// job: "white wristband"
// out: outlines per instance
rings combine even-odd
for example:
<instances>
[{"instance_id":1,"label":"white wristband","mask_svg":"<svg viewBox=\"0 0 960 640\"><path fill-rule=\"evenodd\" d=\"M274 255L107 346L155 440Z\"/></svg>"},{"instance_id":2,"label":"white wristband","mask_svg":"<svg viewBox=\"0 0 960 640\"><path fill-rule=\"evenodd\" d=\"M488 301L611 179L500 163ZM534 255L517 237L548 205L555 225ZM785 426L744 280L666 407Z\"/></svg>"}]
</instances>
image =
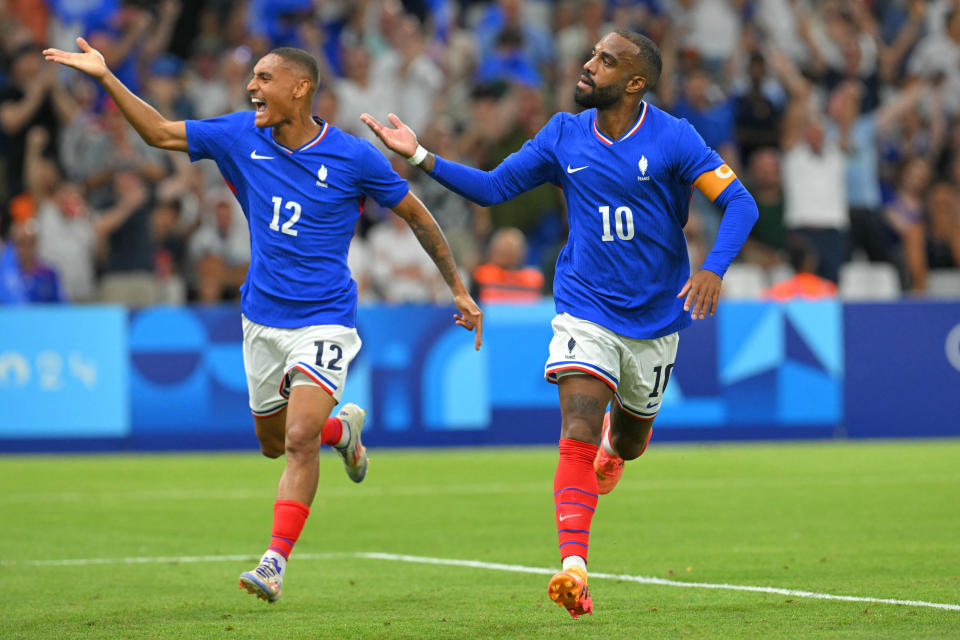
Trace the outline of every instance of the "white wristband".
<instances>
[{"instance_id":1,"label":"white wristband","mask_svg":"<svg viewBox=\"0 0 960 640\"><path fill-rule=\"evenodd\" d=\"M410 164L414 166L417 166L421 164L428 154L428 151L423 146L418 144L417 148L413 155L407 159Z\"/></svg>"}]
</instances>

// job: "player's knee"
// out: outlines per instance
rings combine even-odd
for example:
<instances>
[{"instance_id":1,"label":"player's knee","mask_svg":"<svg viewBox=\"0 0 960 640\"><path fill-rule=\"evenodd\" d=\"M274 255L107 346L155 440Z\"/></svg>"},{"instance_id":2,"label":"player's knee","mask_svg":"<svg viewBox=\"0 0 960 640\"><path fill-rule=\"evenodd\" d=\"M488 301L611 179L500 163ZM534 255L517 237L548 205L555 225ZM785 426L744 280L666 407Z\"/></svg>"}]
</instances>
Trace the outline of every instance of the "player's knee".
<instances>
[{"instance_id":1,"label":"player's knee","mask_svg":"<svg viewBox=\"0 0 960 640\"><path fill-rule=\"evenodd\" d=\"M273 459L281 457L285 453L285 449L283 443L271 442L260 442L261 452L263 456Z\"/></svg>"},{"instance_id":2,"label":"player's knee","mask_svg":"<svg viewBox=\"0 0 960 640\"><path fill-rule=\"evenodd\" d=\"M315 429L307 425L293 424L288 423L287 427L285 447L287 457L308 456L317 456L320 446L320 439L319 432Z\"/></svg>"},{"instance_id":3,"label":"player's knee","mask_svg":"<svg viewBox=\"0 0 960 640\"><path fill-rule=\"evenodd\" d=\"M598 443L602 428L602 422L594 425L595 420L590 420L580 416L564 417L561 429L561 437L586 442L591 442Z\"/></svg>"},{"instance_id":4,"label":"player's knee","mask_svg":"<svg viewBox=\"0 0 960 640\"><path fill-rule=\"evenodd\" d=\"M621 458L625 460L632 460L641 456L645 450L650 437L643 433L642 437L638 437L621 434L611 434L611 444Z\"/></svg>"}]
</instances>

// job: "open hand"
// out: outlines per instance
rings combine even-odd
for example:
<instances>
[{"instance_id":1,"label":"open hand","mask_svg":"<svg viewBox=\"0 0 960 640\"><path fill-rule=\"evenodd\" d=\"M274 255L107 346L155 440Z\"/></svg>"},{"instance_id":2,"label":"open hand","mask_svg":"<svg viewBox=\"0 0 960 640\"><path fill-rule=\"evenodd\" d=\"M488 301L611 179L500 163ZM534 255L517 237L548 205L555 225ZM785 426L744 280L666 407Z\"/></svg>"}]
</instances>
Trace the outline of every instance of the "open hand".
<instances>
[{"instance_id":1,"label":"open hand","mask_svg":"<svg viewBox=\"0 0 960 640\"><path fill-rule=\"evenodd\" d=\"M482 340L483 313L471 296L465 293L454 297L454 302L460 313L454 315L455 323L467 329L476 331L475 340L475 349L480 350Z\"/></svg>"},{"instance_id":2,"label":"open hand","mask_svg":"<svg viewBox=\"0 0 960 640\"><path fill-rule=\"evenodd\" d=\"M717 306L722 284L722 278L709 270L701 269L688 279L676 298L685 298L684 305L684 312L693 309L691 315L692 319L704 319L708 315L713 316Z\"/></svg>"},{"instance_id":3,"label":"open hand","mask_svg":"<svg viewBox=\"0 0 960 640\"><path fill-rule=\"evenodd\" d=\"M362 113L361 119L383 142L389 149L407 158L412 157L418 146L417 135L393 113L388 114L388 118L394 129L385 126L368 113Z\"/></svg>"},{"instance_id":4,"label":"open hand","mask_svg":"<svg viewBox=\"0 0 960 640\"><path fill-rule=\"evenodd\" d=\"M101 53L95 49L82 37L77 37L76 42L83 53L67 52L52 48L46 49L42 52L46 60L56 62L77 69L98 80L103 79L109 71Z\"/></svg>"}]
</instances>

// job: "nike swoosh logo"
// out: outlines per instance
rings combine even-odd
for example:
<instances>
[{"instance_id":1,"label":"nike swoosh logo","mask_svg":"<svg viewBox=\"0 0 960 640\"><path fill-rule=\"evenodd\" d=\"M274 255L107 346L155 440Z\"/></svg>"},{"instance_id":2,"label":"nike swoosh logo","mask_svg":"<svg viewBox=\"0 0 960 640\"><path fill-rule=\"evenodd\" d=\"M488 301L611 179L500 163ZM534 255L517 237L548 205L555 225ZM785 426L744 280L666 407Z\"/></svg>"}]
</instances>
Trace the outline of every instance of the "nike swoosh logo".
<instances>
[{"instance_id":1,"label":"nike swoosh logo","mask_svg":"<svg viewBox=\"0 0 960 640\"><path fill-rule=\"evenodd\" d=\"M575 517L579 517L583 514L572 514L570 515L561 516L557 519L561 522L562 522L567 519Z\"/></svg>"},{"instance_id":2,"label":"nike swoosh logo","mask_svg":"<svg viewBox=\"0 0 960 640\"><path fill-rule=\"evenodd\" d=\"M568 164L567 171L568 174L572 174L582 170L589 167L589 165L586 165L581 167L575 168L571 168L570 164Z\"/></svg>"},{"instance_id":3,"label":"nike swoosh logo","mask_svg":"<svg viewBox=\"0 0 960 640\"><path fill-rule=\"evenodd\" d=\"M257 150L252 150L250 156L251 159L275 159L274 157L258 155L256 151Z\"/></svg>"},{"instance_id":4,"label":"nike swoosh logo","mask_svg":"<svg viewBox=\"0 0 960 640\"><path fill-rule=\"evenodd\" d=\"M648 401L648 404L646 406L647 409L655 408L655 407L659 406L660 403L649 403Z\"/></svg>"}]
</instances>

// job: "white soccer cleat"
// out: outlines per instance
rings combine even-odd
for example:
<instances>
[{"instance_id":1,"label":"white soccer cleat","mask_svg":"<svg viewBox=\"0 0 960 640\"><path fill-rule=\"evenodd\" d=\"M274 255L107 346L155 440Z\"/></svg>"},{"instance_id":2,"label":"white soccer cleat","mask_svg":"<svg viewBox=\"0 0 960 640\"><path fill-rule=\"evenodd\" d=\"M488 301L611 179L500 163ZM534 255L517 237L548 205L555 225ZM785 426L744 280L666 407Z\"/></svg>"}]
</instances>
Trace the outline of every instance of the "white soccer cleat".
<instances>
[{"instance_id":1,"label":"white soccer cleat","mask_svg":"<svg viewBox=\"0 0 960 640\"><path fill-rule=\"evenodd\" d=\"M366 411L353 403L348 403L342 407L337 416L342 422L344 427L349 429L349 439L346 445L335 448L343 459L346 472L350 479L357 483L361 482L364 478L367 470L368 460L366 449L361 442L361 434L365 420Z\"/></svg>"},{"instance_id":2,"label":"white soccer cleat","mask_svg":"<svg viewBox=\"0 0 960 640\"><path fill-rule=\"evenodd\" d=\"M282 575L276 560L264 559L254 570L242 573L239 580L240 587L263 600L274 603L281 597L282 585Z\"/></svg>"}]
</instances>

